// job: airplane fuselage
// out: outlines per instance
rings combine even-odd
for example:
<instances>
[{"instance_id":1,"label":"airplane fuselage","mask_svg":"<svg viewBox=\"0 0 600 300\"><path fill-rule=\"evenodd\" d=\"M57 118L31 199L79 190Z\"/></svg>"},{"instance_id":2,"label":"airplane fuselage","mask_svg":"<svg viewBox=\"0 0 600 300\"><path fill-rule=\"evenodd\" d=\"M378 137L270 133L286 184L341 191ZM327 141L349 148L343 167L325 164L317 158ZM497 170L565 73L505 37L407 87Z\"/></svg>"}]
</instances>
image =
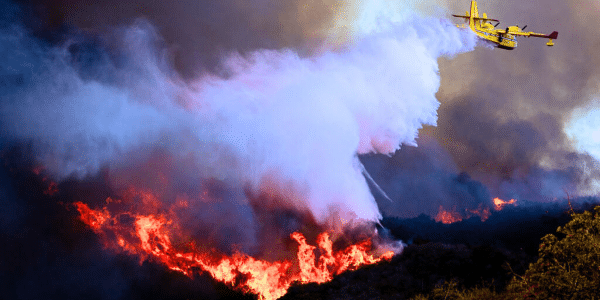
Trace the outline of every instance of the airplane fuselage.
<instances>
[{"instance_id":1,"label":"airplane fuselage","mask_svg":"<svg viewBox=\"0 0 600 300\"><path fill-rule=\"evenodd\" d=\"M508 33L508 28L506 34L500 34L489 21L485 20L477 20L472 17L469 21L469 26L474 33L481 38L495 43L497 47L511 50L517 47L517 41L515 36ZM479 17L478 9L476 4L473 0L470 9L470 16ZM487 18L487 16L484 12L483 18Z\"/></svg>"},{"instance_id":2,"label":"airplane fuselage","mask_svg":"<svg viewBox=\"0 0 600 300\"><path fill-rule=\"evenodd\" d=\"M511 34L503 34L499 33L495 30L491 24L487 23L481 24L477 24L483 21L476 21L469 25L470 29L480 38L491 42L495 44L499 48L510 50L512 50L517 47L518 43L516 38L517 37ZM493 29L486 28L488 24Z\"/></svg>"},{"instance_id":3,"label":"airplane fuselage","mask_svg":"<svg viewBox=\"0 0 600 300\"><path fill-rule=\"evenodd\" d=\"M452 16L462 18L469 24L458 25L456 26L463 28L467 28L474 32L479 38L493 43L499 48L511 50L517 47L517 36L550 38L546 45L549 46L554 46L553 39L557 39L558 33L555 31L548 35L532 32L525 32L524 30L527 26L520 28L517 26L510 26L505 29L495 29L499 22L497 19L489 19L484 12L482 17L479 16L476 0L472 0L470 10L465 13L465 15L454 15ZM498 22L496 25L492 25L491 21Z\"/></svg>"}]
</instances>

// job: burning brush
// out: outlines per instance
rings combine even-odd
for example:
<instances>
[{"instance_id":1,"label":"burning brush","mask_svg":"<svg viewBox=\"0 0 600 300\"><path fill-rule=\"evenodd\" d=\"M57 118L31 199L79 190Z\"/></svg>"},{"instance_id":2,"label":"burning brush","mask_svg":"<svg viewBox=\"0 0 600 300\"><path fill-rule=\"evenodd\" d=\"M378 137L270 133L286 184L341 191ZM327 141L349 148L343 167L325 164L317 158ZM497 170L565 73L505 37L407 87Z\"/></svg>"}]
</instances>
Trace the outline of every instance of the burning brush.
<instances>
[{"instance_id":1,"label":"burning brush","mask_svg":"<svg viewBox=\"0 0 600 300\"><path fill-rule=\"evenodd\" d=\"M467 219L473 216L479 216L479 217L483 223L490 217L491 213L489 208L487 207L484 208L482 204L480 204L477 209L465 209L465 212L463 213L458 212L454 206L452 210L445 210L440 204L438 213L434 218L436 222L440 222L444 224L450 224L461 221L464 219ZM510 205L516 205L516 200L512 199L508 201L505 201L499 198L494 198L493 201L494 206L494 210L498 211L502 210L505 206Z\"/></svg>"},{"instance_id":2,"label":"burning brush","mask_svg":"<svg viewBox=\"0 0 600 300\"><path fill-rule=\"evenodd\" d=\"M191 277L196 272L207 272L215 279L224 283L235 289L256 294L261 299L276 299L284 295L293 282L307 283L312 282L321 283L329 281L336 275L348 270L354 270L364 265L374 264L385 259L389 260L394 255L394 251L386 251L380 255L371 254L372 240L368 239L339 250L334 250L332 242L327 231L319 234L317 240L319 256L315 252L317 247L308 244L304 235L299 232L292 233L290 237L298 243L297 261L286 260L273 262L257 259L240 252L235 252L230 256L213 249L206 249L200 245L201 241L192 240L184 244L174 242L182 239L185 231L178 222L176 206L165 210L160 209L155 214L128 210L121 211L124 201L118 201L108 198L104 207L93 209L80 201L74 204L80 214L80 219L99 235L105 247L112 250L139 256L141 261L148 260L163 264L172 270L179 272ZM145 199L150 204L159 205L159 201L153 194L144 192L132 192ZM188 208L189 203L179 203L178 205Z\"/></svg>"}]
</instances>

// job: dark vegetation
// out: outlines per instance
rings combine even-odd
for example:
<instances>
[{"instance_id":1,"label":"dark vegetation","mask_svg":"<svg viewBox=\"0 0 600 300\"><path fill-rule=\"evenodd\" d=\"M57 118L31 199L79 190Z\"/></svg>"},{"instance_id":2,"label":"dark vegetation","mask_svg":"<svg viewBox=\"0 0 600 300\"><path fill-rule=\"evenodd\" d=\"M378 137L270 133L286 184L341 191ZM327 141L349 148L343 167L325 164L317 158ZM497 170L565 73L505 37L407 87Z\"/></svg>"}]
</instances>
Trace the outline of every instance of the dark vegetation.
<instances>
[{"instance_id":1,"label":"dark vegetation","mask_svg":"<svg viewBox=\"0 0 600 300\"><path fill-rule=\"evenodd\" d=\"M434 242L418 245L409 245L402 254L395 257L389 262L382 263L339 275L329 283L319 285L311 284L293 287L283 299L407 299L421 293L428 293L435 285L448 280L457 279L466 286L475 286L486 281L505 282L509 279L502 267L505 261L518 262L513 258L509 257L506 253L484 246L470 247L463 245L451 245Z\"/></svg>"},{"instance_id":2,"label":"dark vegetation","mask_svg":"<svg viewBox=\"0 0 600 300\"><path fill-rule=\"evenodd\" d=\"M403 219L392 217L384 217L381 223L393 237L405 241L409 244L420 244L428 242L438 242L450 244L479 245L486 245L490 247L507 250L511 252L521 252L528 255L536 255L540 239L546 234L555 231L557 227L568 222L570 218L567 212L569 208L567 202L543 205L523 203L521 201L518 206L507 206L501 211L494 211L490 217L483 223L477 216L462 221L450 224L440 223L425 215L410 219ZM595 199L579 199L580 209L590 208L592 204L586 204L586 200L591 201Z\"/></svg>"},{"instance_id":3,"label":"dark vegetation","mask_svg":"<svg viewBox=\"0 0 600 300\"><path fill-rule=\"evenodd\" d=\"M497 213L484 223L474 220L446 225L437 223L424 216L406 220L387 218L381 223L390 228L391 233L412 241L401 254L387 262L343 274L324 284L311 284L292 287L283 299L594 299L600 292L600 207L593 208L593 203L580 204L578 211L585 211L579 214L565 206L555 205L551 207L517 207Z\"/></svg>"}]
</instances>

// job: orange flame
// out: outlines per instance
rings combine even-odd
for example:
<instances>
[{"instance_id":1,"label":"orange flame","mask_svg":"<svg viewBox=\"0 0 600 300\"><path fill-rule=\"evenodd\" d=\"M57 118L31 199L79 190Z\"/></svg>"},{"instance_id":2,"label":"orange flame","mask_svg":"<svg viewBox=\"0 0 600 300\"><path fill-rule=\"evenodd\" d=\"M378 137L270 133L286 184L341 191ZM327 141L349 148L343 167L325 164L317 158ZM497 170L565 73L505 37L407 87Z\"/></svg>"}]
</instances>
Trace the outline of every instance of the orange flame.
<instances>
[{"instance_id":1,"label":"orange flame","mask_svg":"<svg viewBox=\"0 0 600 300\"><path fill-rule=\"evenodd\" d=\"M440 205L438 213L435 218L436 223L437 222L441 222L444 224L450 224L455 222L462 221L462 217L459 213L454 210L452 211L448 211L444 210L443 206Z\"/></svg>"},{"instance_id":2,"label":"orange flame","mask_svg":"<svg viewBox=\"0 0 600 300\"><path fill-rule=\"evenodd\" d=\"M371 241L367 240L338 251L333 251L332 242L327 233L321 233L317 239L320 254L318 260L314 252L317 247L307 244L305 237L301 233L295 232L290 236L299 244L297 255L299 271L294 272L290 260L270 262L254 258L242 253L236 252L230 256L217 253L216 250L208 251L200 251L192 241L186 247L174 246L172 240L177 238L177 225L174 219L160 213L150 214L123 213L113 216L106 207L97 210L91 209L85 203L77 202L75 205L80 214L79 218L100 236L106 247L140 256L142 260L150 258L163 264L172 270L191 276L199 269L209 273L213 278L241 291L253 293L266 300L276 299L284 295L292 283L296 281L305 283L312 282L320 283L329 281L336 275L348 270L353 270L363 265L375 264L383 259L390 260L394 253L389 251L378 257L367 253L371 250ZM152 195L142 193L144 200L152 202ZM121 223L120 220L128 218L135 221ZM115 202L109 198L106 203Z\"/></svg>"},{"instance_id":3,"label":"orange flame","mask_svg":"<svg viewBox=\"0 0 600 300\"><path fill-rule=\"evenodd\" d=\"M441 222L444 224L449 224L461 221L463 220L463 215L457 212L455 208L451 211L446 210L440 205L438 212L435 218L434 218L436 222ZM465 209L466 218L470 218L474 215L479 216L482 222L485 222L491 215L490 208L485 208L480 204L477 209Z\"/></svg>"},{"instance_id":4,"label":"orange flame","mask_svg":"<svg viewBox=\"0 0 600 300\"><path fill-rule=\"evenodd\" d=\"M508 200L510 201L505 201L499 198L495 198L493 199L494 205L494 209L497 211L499 211L504 208L505 205L511 204L516 205L516 200L514 199Z\"/></svg>"}]
</instances>

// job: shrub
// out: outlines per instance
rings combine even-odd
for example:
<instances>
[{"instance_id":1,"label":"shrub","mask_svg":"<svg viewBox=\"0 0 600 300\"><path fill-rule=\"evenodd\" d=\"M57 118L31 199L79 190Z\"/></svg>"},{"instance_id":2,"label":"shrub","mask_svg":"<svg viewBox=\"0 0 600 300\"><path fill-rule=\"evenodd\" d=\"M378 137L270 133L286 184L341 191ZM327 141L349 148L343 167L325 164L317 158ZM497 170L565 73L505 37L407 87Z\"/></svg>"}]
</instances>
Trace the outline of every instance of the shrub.
<instances>
[{"instance_id":1,"label":"shrub","mask_svg":"<svg viewBox=\"0 0 600 300\"><path fill-rule=\"evenodd\" d=\"M539 259L534 263L530 264L528 269L523 276L516 275L505 293L517 299L598 299L600 295L600 206L595 206L594 213L587 211L580 214L572 213L572 220L563 227L558 227L557 231L560 237L550 234L543 237L539 249Z\"/></svg>"}]
</instances>

